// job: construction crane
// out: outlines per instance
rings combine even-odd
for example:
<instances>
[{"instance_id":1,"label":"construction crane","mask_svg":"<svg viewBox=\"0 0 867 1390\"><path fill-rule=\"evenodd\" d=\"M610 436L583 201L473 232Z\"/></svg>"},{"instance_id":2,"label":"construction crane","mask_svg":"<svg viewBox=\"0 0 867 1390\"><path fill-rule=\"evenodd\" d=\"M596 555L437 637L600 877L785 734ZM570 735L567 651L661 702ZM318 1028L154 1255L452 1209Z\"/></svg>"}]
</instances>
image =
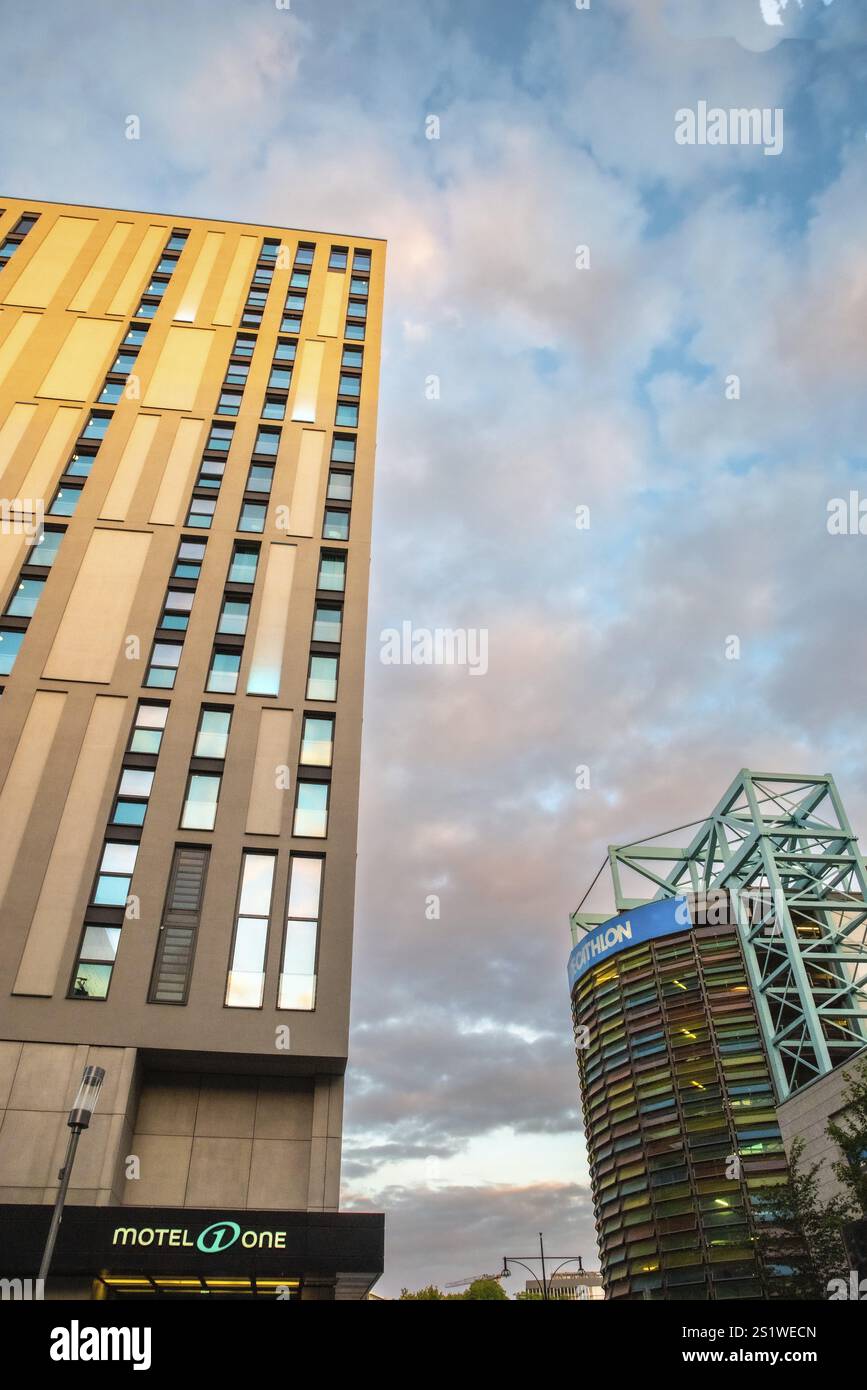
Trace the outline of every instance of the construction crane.
<instances>
[{"instance_id":1,"label":"construction crane","mask_svg":"<svg viewBox=\"0 0 867 1390\"><path fill-rule=\"evenodd\" d=\"M489 1274L487 1273L448 1283L443 1286L445 1288L454 1288L466 1286L481 1280L487 1280L499 1282L502 1277L502 1271L496 1274Z\"/></svg>"}]
</instances>

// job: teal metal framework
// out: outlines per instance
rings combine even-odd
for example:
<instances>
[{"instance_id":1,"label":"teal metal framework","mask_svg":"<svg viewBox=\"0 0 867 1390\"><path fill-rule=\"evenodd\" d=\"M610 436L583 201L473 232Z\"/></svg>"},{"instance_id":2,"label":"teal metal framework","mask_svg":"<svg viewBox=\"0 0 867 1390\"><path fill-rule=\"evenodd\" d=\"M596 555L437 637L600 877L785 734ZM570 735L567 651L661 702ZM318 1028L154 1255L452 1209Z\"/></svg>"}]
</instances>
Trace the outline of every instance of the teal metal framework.
<instances>
[{"instance_id":1,"label":"teal metal framework","mask_svg":"<svg viewBox=\"0 0 867 1390\"><path fill-rule=\"evenodd\" d=\"M662 835L609 847L608 860L617 914L668 896L689 894L694 920L720 921L728 912L737 925L780 1102L867 1047L867 869L832 777L759 772L743 769L686 846L659 845ZM613 914L582 913L581 906L571 917L573 940ZM636 874L642 887L652 885L650 896L630 897L624 891Z\"/></svg>"}]
</instances>

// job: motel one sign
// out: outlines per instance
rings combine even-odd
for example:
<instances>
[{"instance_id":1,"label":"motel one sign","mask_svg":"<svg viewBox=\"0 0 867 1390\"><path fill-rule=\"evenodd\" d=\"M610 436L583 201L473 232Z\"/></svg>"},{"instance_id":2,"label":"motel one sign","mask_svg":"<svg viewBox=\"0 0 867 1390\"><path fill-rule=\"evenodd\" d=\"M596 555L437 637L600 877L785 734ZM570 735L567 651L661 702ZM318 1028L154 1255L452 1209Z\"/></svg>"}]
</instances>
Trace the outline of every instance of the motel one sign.
<instances>
[{"instance_id":1,"label":"motel one sign","mask_svg":"<svg viewBox=\"0 0 867 1390\"><path fill-rule=\"evenodd\" d=\"M220 1220L208 1226L194 1240L186 1228L165 1228L121 1226L114 1229L112 1244L125 1246L191 1248L207 1254L220 1253L239 1242L242 1247L248 1249L286 1249L286 1230L242 1230L240 1224L231 1220Z\"/></svg>"}]
</instances>

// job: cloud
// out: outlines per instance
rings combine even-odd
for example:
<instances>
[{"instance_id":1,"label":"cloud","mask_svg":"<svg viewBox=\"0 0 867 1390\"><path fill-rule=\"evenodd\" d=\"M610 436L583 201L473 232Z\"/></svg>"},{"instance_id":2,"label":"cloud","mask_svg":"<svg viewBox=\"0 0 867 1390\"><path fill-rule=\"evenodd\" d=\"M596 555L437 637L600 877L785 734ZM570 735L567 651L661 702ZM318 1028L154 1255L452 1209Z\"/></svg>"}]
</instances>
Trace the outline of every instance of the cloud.
<instances>
[{"instance_id":1,"label":"cloud","mask_svg":"<svg viewBox=\"0 0 867 1390\"><path fill-rule=\"evenodd\" d=\"M532 1248L539 1228L567 1254L593 1252L565 974L570 914L610 844L704 817L740 766L836 772L854 824L867 827L867 767L863 748L864 664L859 655L865 538L827 535L827 500L864 485L864 215L867 211L858 67L844 44L859 37L845 0L814 16L815 43L782 43L760 18L763 52L745 50L757 10L718 8L720 34L672 33L675 14L659 0L616 0L585 12L555 3L345 7L329 0L301 12L196 1L182 7L91 5L87 29L59 2L16 16L1 99L5 186L27 194L384 235L389 243L365 717L351 1064L347 1086L346 1201L388 1211L388 1289L493 1270L505 1251ZM673 112L702 98L724 106L784 106L787 144L777 161L749 148L677 147ZM489 636L489 673L381 664L379 633L408 619L417 626L484 628ZM127 113L142 114L142 141L123 140ZM740 637L740 661L725 660L725 639ZM424 138L429 114L440 116L440 140ZM590 789L576 789L577 766L590 767ZM590 507L590 529L576 527L576 507ZM612 906L601 880L592 909ZM740 377L739 399L725 396L730 374ZM590 268L575 265L580 245L590 247Z\"/></svg>"},{"instance_id":2,"label":"cloud","mask_svg":"<svg viewBox=\"0 0 867 1390\"><path fill-rule=\"evenodd\" d=\"M854 32L863 32L863 23L856 18L854 31L851 17L839 18L847 7L844 0L840 0L833 15L827 13L834 0L721 0L697 7L690 4L690 0L664 0L665 21L674 35L696 37L732 37L747 51L766 52L786 39L809 40L831 44L839 43Z\"/></svg>"}]
</instances>

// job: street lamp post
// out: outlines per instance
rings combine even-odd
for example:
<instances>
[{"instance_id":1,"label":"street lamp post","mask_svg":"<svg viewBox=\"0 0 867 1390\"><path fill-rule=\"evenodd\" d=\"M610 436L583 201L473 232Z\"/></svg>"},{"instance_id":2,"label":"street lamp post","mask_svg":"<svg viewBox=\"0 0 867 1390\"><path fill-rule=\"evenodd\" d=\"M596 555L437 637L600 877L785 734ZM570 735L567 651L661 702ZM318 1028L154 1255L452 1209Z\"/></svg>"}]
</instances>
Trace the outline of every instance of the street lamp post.
<instances>
[{"instance_id":1,"label":"street lamp post","mask_svg":"<svg viewBox=\"0 0 867 1390\"><path fill-rule=\"evenodd\" d=\"M76 1152L81 1133L89 1126L105 1075L103 1067L89 1065L85 1067L80 1086L67 1120L70 1133L64 1164L59 1173L59 1187L37 1279L44 1282L47 1278L63 1213L64 1204L69 1186Z\"/></svg>"},{"instance_id":2,"label":"street lamp post","mask_svg":"<svg viewBox=\"0 0 867 1390\"><path fill-rule=\"evenodd\" d=\"M528 1260L539 1260L541 1264L541 1281L544 1301L550 1300L549 1281L546 1270L546 1259L543 1238L543 1233L539 1232L540 1250L539 1256L526 1256L522 1257L504 1256L503 1270L500 1276L501 1279L510 1277L512 1272L509 1267L510 1263L518 1265L527 1270L534 1280L538 1279L536 1271L523 1261ZM554 1259L559 1261L551 1275L552 1279L564 1265L571 1263L577 1263L579 1271L583 1273L583 1266L582 1257L570 1257L548 1256L548 1259Z\"/></svg>"}]
</instances>

